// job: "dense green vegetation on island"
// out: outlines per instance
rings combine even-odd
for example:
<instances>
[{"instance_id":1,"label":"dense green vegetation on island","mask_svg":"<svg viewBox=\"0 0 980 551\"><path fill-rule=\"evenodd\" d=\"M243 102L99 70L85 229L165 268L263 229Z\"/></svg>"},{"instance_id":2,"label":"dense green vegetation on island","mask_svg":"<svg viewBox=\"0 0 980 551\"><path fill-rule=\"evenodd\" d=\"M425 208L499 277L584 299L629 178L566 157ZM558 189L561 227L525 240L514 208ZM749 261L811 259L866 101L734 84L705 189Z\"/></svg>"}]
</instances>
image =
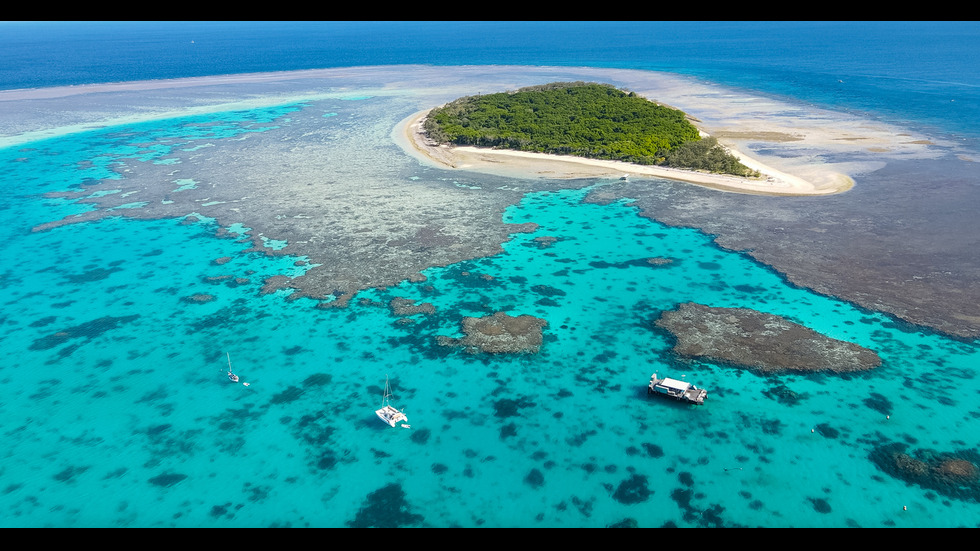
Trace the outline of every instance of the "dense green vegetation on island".
<instances>
[{"instance_id":1,"label":"dense green vegetation on island","mask_svg":"<svg viewBox=\"0 0 980 551\"><path fill-rule=\"evenodd\" d=\"M669 166L749 176L758 175L739 162L711 137L702 139L698 131L682 111L654 103L631 92L625 92L607 84L576 82L558 82L506 92L464 97L430 111L424 127L429 138L439 143L487 147L625 161L639 164Z\"/></svg>"}]
</instances>

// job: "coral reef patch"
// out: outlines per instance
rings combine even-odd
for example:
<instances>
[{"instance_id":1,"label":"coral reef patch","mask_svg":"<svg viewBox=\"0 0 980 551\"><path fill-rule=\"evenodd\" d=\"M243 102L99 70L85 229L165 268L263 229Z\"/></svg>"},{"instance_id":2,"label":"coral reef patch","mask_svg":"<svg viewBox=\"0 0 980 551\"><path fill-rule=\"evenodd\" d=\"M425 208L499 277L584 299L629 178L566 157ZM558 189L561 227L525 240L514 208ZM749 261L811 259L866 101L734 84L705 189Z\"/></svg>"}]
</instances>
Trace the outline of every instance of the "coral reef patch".
<instances>
[{"instance_id":1,"label":"coral reef patch","mask_svg":"<svg viewBox=\"0 0 980 551\"><path fill-rule=\"evenodd\" d=\"M348 522L348 526L356 528L365 528L369 527L386 528L421 526L425 517L411 512L405 493L400 485L392 483L369 494L364 505L358 512L353 520Z\"/></svg>"},{"instance_id":2,"label":"coral reef patch","mask_svg":"<svg viewBox=\"0 0 980 551\"><path fill-rule=\"evenodd\" d=\"M437 343L444 346L461 346L471 353L537 353L543 341L542 328L548 325L546 320L528 315L512 316L504 312L497 312L490 316L478 317L463 317L462 328L465 336L461 338L437 336Z\"/></svg>"},{"instance_id":3,"label":"coral reef patch","mask_svg":"<svg viewBox=\"0 0 980 551\"><path fill-rule=\"evenodd\" d=\"M675 340L673 352L679 356L746 368L765 373L792 371L803 372L826 371L840 373L868 370L880 366L881 360L876 352L856 344L831 338L782 317L745 308L730 308L712 307L691 302L682 304L674 311L665 311L654 325L669 332Z\"/></svg>"},{"instance_id":4,"label":"coral reef patch","mask_svg":"<svg viewBox=\"0 0 980 551\"><path fill-rule=\"evenodd\" d=\"M948 497L968 501L980 502L980 455L974 450L966 450L945 452L926 449L908 450L907 445L902 443L892 443L876 448L870 455L870 459L879 469L893 477L934 491Z\"/></svg>"}]
</instances>

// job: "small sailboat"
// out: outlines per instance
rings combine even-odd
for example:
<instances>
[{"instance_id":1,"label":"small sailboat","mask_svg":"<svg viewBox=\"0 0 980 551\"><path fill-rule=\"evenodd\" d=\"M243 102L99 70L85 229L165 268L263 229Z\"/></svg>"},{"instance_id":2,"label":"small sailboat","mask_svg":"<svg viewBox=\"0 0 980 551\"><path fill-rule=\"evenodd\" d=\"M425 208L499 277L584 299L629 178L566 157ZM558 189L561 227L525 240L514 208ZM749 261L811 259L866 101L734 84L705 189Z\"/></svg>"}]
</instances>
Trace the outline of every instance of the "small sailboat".
<instances>
[{"instance_id":1,"label":"small sailboat","mask_svg":"<svg viewBox=\"0 0 980 551\"><path fill-rule=\"evenodd\" d=\"M407 417L401 411L390 405L389 400L391 396L389 380L386 374L386 380L382 403L382 407L375 412L380 419L392 427L395 427L398 422L407 422ZM408 427L405 424L401 425L406 428Z\"/></svg>"},{"instance_id":2,"label":"small sailboat","mask_svg":"<svg viewBox=\"0 0 980 551\"><path fill-rule=\"evenodd\" d=\"M230 381L234 382L238 382L239 381L239 377L235 374L232 371L232 369L230 359L230 353L226 353L228 358L228 370L227 375Z\"/></svg>"}]
</instances>

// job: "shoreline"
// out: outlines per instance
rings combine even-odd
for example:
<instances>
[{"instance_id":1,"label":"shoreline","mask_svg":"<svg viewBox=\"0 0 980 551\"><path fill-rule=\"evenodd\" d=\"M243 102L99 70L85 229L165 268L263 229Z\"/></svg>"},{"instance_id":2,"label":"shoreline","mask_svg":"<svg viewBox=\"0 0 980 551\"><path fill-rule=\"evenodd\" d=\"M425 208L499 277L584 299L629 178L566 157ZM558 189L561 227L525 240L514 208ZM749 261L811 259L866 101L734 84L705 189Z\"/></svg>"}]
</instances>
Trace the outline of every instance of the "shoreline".
<instances>
[{"instance_id":1,"label":"shoreline","mask_svg":"<svg viewBox=\"0 0 980 551\"><path fill-rule=\"evenodd\" d=\"M777 196L818 196L842 193L852 188L855 181L845 174L828 171L824 178L829 184L817 185L805 179L782 172L744 155L727 144L722 144L745 165L763 174L762 180L673 168L634 164L622 161L602 160L571 156L463 146L438 145L424 135L423 124L431 108L416 113L401 121L392 134L400 146L419 160L443 168L474 171L519 178L573 179L580 178L620 178L624 176L646 176L684 182L723 191L747 194Z\"/></svg>"}]
</instances>

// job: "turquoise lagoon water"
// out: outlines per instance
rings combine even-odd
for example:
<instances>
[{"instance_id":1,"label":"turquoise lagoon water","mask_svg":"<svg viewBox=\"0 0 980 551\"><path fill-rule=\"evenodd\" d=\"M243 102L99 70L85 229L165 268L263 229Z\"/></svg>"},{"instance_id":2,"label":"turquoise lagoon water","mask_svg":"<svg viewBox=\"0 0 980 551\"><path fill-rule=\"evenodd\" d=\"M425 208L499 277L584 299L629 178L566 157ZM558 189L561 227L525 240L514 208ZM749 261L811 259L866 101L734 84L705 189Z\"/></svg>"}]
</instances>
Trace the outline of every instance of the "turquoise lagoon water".
<instances>
[{"instance_id":1,"label":"turquoise lagoon water","mask_svg":"<svg viewBox=\"0 0 980 551\"><path fill-rule=\"evenodd\" d=\"M259 292L265 277L302 274L301 259L246 252L252 244L217 235L213 220L107 218L32 232L35 226L89 210L81 203L41 195L126 176L112 170L121 156L168 164L172 148L192 148L285 124L300 104L90 131L0 150L2 264L0 399L0 526L485 526L863 526L977 526L980 509L976 486L940 485L898 478L883 459L900 450L920 458L950 453L978 462L977 344L956 341L788 284L778 274L743 255L722 250L698 230L662 226L640 215L627 199L607 206L583 202L590 189L532 193L505 213L508 221L540 224L533 234L515 234L499 255L426 271L427 281L360 293L346 309L315 310L308 302ZM969 22L39 22L0 24L0 90L310 68L417 63L591 66L667 70L976 140L978 24ZM674 360L667 337L652 328L660 312L690 300L714 306L743 306L785 316L823 333L872 348L882 356L883 366L864 374L763 377L728 367ZM547 319L542 349L535 355L485 357L436 345L436 335L459 336L460 318L503 310ZM643 389L653 371L692 381L711 392L702 408L649 399ZM413 428L387 428L374 417L386 375L392 376L396 405L404 408ZM394 296L430 302L435 312L401 318L386 306ZM228 382L227 353L246 386ZM174 194L197 185L191 178L172 181ZM535 237L555 238L546 248Z\"/></svg>"},{"instance_id":2,"label":"turquoise lagoon water","mask_svg":"<svg viewBox=\"0 0 980 551\"><path fill-rule=\"evenodd\" d=\"M892 451L952 453L978 461L977 348L799 288L745 255L722 250L700 231L661 225L641 215L628 199L605 205L583 201L602 181L584 189L531 193L505 213L505 222L539 224L537 231L513 235L501 254L425 271L426 280L361 293L344 309L315 309L310 302L259 292L264 278L300 274L297 258L246 252L252 244L218 236L211 219L137 220L121 216L31 232L39 224L86 211L86 205L40 195L120 176L111 169L119 158L139 155L143 162L166 162L167 152L286 124L300 104L91 131L0 151L0 177L8 189L2 217L4 283L0 415L5 440L0 463L0 525L79 527L371 526L504 527L704 526L835 527L976 526L980 513L976 486L927 486L897 478L880 459ZM882 367L859 375L760 375L729 367L674 359L669 339L652 325L661 312L688 301L723 307L747 307L784 316L830 336L873 348L883 359ZM548 322L539 354L486 356L438 345L436 336L460 336L460 319L499 311L537 316ZM685 379L710 390L702 408L650 398L644 388L653 371ZM387 375L412 428L388 428L374 416ZM396 317L387 305L396 296L433 304L434 312ZM227 381L227 353L246 386ZM188 300L195 294L210 295L211 301Z\"/></svg>"}]
</instances>

